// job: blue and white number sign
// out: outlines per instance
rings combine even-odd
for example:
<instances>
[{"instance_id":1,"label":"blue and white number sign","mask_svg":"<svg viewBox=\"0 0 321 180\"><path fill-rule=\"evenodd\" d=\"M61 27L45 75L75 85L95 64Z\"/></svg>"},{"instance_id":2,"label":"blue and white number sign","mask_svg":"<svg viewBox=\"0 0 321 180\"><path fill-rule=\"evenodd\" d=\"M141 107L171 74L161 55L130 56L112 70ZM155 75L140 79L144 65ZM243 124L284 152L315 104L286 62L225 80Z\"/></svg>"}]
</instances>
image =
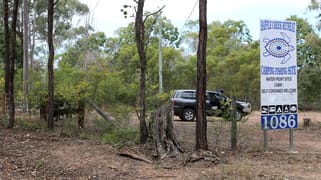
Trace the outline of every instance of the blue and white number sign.
<instances>
[{"instance_id":1,"label":"blue and white number sign","mask_svg":"<svg viewBox=\"0 0 321 180\"><path fill-rule=\"evenodd\" d=\"M260 20L260 66L261 86L260 90L261 94L261 121L262 129L274 129L297 128L298 124L297 111L298 108L297 103L297 67L296 44L296 22L292 21Z\"/></svg>"}]
</instances>

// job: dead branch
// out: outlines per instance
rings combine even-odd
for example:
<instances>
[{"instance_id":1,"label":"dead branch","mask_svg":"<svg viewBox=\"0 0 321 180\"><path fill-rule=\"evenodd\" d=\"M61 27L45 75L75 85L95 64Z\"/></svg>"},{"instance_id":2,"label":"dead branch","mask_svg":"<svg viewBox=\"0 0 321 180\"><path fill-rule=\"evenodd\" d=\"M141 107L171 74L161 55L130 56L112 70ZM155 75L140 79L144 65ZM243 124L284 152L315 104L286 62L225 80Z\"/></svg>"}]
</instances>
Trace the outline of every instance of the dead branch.
<instances>
[{"instance_id":1,"label":"dead branch","mask_svg":"<svg viewBox=\"0 0 321 180\"><path fill-rule=\"evenodd\" d=\"M132 158L130 159L139 160L147 163L151 163L150 164L154 162L150 160L145 157L143 157L145 156L137 152L126 150L124 151L117 154L124 157Z\"/></svg>"}]
</instances>

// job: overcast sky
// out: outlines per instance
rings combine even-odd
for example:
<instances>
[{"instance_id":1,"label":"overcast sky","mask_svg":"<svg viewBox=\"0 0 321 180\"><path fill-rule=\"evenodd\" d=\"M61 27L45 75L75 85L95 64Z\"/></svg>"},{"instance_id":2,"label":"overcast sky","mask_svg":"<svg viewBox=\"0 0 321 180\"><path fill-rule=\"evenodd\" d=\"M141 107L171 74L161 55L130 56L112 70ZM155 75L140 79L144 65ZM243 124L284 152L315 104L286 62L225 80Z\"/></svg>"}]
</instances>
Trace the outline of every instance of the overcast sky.
<instances>
[{"instance_id":1,"label":"overcast sky","mask_svg":"<svg viewBox=\"0 0 321 180\"><path fill-rule=\"evenodd\" d=\"M207 0L207 19L208 23L217 20L224 21L229 19L236 20L243 20L249 29L254 40L259 40L259 23L261 19L284 20L292 15L296 15L309 20L314 26L315 19L311 12L307 10L310 0L223 0L219 1L211 0ZM120 27L126 27L128 23L134 21L133 17L125 19L120 10L124 4L133 5L133 0L116 0L112 1L106 0L79 0L88 5L92 13L92 23L94 26L96 31L104 31L107 37L114 36L114 31ZM146 0L144 10L152 11L164 5L165 5L163 13L180 31L191 13L192 13L190 20L198 20L198 3L193 12L193 8L197 0Z\"/></svg>"}]
</instances>

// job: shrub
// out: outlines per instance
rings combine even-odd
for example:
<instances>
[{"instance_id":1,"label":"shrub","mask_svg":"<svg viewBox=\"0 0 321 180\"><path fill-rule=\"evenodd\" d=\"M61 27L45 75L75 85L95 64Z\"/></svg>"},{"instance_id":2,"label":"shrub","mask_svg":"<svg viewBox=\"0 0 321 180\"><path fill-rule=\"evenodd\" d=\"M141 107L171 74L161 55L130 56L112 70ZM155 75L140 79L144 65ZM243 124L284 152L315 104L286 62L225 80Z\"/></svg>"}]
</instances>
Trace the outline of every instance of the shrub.
<instances>
[{"instance_id":1,"label":"shrub","mask_svg":"<svg viewBox=\"0 0 321 180\"><path fill-rule=\"evenodd\" d=\"M102 140L103 143L107 143L112 145L121 146L128 145L132 145L136 143L138 139L138 134L139 134L137 130L129 127L127 128L115 128L108 132L103 135Z\"/></svg>"}]
</instances>

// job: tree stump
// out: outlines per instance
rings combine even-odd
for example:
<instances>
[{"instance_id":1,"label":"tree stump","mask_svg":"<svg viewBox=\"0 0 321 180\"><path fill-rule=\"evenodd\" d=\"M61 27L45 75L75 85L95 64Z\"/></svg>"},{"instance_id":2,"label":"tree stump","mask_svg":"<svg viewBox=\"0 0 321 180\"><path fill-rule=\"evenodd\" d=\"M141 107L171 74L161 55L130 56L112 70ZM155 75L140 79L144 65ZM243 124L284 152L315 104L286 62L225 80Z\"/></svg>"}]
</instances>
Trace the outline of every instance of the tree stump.
<instances>
[{"instance_id":1,"label":"tree stump","mask_svg":"<svg viewBox=\"0 0 321 180\"><path fill-rule=\"evenodd\" d=\"M304 127L309 127L310 125L311 119L309 118L305 118L303 119L304 123Z\"/></svg>"},{"instance_id":2,"label":"tree stump","mask_svg":"<svg viewBox=\"0 0 321 180\"><path fill-rule=\"evenodd\" d=\"M79 101L78 104L78 127L83 129L84 128L85 114L85 105L84 101Z\"/></svg>"},{"instance_id":3,"label":"tree stump","mask_svg":"<svg viewBox=\"0 0 321 180\"><path fill-rule=\"evenodd\" d=\"M184 153L183 149L180 145L175 136L173 130L173 123L172 121L173 119L172 104L170 103L162 105L158 110L152 112L151 116L153 124L153 138L157 154L160 159L163 159L169 156L175 155L179 153Z\"/></svg>"}]
</instances>

